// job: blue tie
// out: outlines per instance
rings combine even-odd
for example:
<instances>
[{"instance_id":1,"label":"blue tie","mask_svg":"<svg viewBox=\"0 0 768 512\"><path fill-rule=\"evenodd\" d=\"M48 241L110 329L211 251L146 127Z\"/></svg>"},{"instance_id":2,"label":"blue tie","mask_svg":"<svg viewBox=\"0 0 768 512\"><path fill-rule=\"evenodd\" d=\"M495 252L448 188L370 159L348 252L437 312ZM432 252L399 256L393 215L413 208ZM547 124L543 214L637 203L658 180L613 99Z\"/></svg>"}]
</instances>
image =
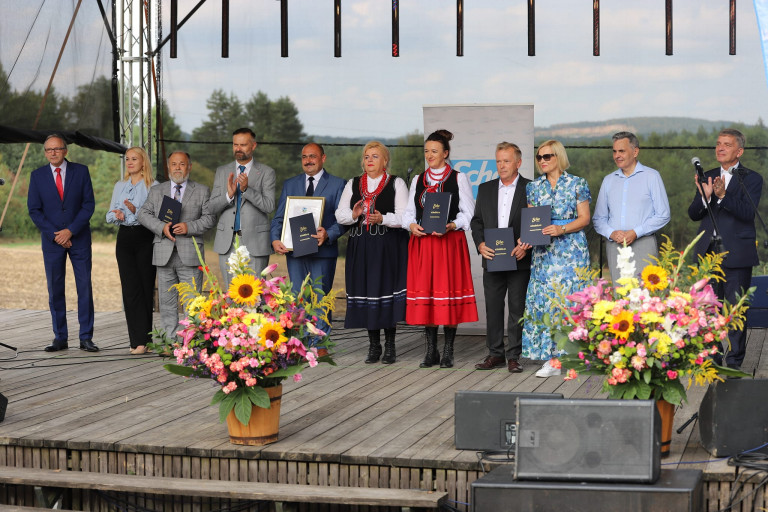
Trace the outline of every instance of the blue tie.
<instances>
[{"instance_id":1,"label":"blue tie","mask_svg":"<svg viewBox=\"0 0 768 512\"><path fill-rule=\"evenodd\" d=\"M240 214L242 198L242 193L238 182L236 192L236 209L235 216L234 225L233 229L235 232L240 231ZM245 166L241 165L238 168L241 175L245 170Z\"/></svg>"}]
</instances>

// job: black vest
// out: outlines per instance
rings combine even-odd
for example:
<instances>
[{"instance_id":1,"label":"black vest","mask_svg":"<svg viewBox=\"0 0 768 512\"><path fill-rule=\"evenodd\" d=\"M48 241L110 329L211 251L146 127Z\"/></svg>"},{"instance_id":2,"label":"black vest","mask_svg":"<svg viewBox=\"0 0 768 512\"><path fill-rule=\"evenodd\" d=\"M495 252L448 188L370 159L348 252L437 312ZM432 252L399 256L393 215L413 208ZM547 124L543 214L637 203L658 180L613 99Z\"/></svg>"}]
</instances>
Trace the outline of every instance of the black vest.
<instances>
[{"instance_id":1,"label":"black vest","mask_svg":"<svg viewBox=\"0 0 768 512\"><path fill-rule=\"evenodd\" d=\"M394 175L389 175L389 182L385 185L380 194L375 197L374 204L375 211L380 212L382 215L395 212L395 190L394 186L396 178ZM354 205L363 198L360 191L361 176L353 177L352 194L349 207L354 209ZM360 224L365 218L361 215L356 223Z\"/></svg>"},{"instance_id":2,"label":"black vest","mask_svg":"<svg viewBox=\"0 0 768 512\"><path fill-rule=\"evenodd\" d=\"M441 192L448 192L452 194L451 202L449 210L448 221L451 222L456 219L459 212L459 190L457 180L458 171L451 170L451 174L436 191ZM416 220L420 225L423 213L423 200L422 198L426 188L424 184L424 176L423 174L418 177L416 185L415 198Z\"/></svg>"}]
</instances>

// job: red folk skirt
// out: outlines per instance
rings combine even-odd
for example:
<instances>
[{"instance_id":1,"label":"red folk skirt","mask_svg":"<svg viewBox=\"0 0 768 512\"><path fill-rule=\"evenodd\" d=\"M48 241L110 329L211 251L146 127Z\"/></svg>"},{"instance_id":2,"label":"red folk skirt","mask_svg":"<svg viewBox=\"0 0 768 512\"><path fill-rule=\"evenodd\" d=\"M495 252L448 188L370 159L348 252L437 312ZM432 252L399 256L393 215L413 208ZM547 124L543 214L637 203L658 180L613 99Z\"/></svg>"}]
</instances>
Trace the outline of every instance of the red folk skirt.
<instances>
[{"instance_id":1,"label":"red folk skirt","mask_svg":"<svg viewBox=\"0 0 768 512\"><path fill-rule=\"evenodd\" d=\"M451 325L478 320L477 310L466 238L464 231L451 231L441 237L430 235L410 238L408 251L407 294L406 323L413 325Z\"/></svg>"}]
</instances>

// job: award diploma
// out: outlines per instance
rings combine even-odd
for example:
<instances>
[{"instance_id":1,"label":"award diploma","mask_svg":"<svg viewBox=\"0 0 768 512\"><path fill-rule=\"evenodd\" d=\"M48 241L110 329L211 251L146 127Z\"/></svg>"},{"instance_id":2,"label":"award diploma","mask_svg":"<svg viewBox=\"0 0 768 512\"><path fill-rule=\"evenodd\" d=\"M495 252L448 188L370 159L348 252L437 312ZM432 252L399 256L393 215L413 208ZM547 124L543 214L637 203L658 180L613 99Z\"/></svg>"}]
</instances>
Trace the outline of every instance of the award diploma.
<instances>
[{"instance_id":1,"label":"award diploma","mask_svg":"<svg viewBox=\"0 0 768 512\"><path fill-rule=\"evenodd\" d=\"M445 192L430 192L425 195L423 212L422 213L421 225L426 235L434 232L443 234L447 230L446 226L448 223L448 217L451 201L451 193Z\"/></svg>"},{"instance_id":2,"label":"award diploma","mask_svg":"<svg viewBox=\"0 0 768 512\"><path fill-rule=\"evenodd\" d=\"M521 230L520 237L522 242L535 246L551 244L551 237L541 233L542 229L551 224L551 205L523 208L521 211Z\"/></svg>"},{"instance_id":3,"label":"award diploma","mask_svg":"<svg viewBox=\"0 0 768 512\"><path fill-rule=\"evenodd\" d=\"M484 230L485 242L486 246L494 250L494 258L491 260L486 260L486 267L488 272L508 271L517 269L517 261L516 257L512 255L512 250L515 248L516 244L513 228L510 227L506 228L490 228Z\"/></svg>"}]
</instances>

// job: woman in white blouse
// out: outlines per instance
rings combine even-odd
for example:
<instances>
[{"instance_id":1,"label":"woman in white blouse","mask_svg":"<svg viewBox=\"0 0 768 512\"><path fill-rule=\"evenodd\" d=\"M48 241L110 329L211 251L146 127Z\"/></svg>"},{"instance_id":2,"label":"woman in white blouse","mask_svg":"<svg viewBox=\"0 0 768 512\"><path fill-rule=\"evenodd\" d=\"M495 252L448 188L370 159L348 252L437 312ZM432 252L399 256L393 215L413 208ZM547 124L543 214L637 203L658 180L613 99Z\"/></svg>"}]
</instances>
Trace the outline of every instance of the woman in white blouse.
<instances>
[{"instance_id":1,"label":"woman in white blouse","mask_svg":"<svg viewBox=\"0 0 768 512\"><path fill-rule=\"evenodd\" d=\"M458 323L477 321L477 311L465 231L469 230L474 210L474 198L467 178L464 174L453 169L447 162L450 152L450 141L454 137L448 130L437 130L428 136L424 148L425 159L428 166L425 172L413 178L411 183L407 208L403 216L403 227L409 229L411 236L408 251L407 300L406 323L413 325L426 325L426 356L420 367L430 367L439 363L441 368L453 367L453 347ZM452 194L445 233L434 232L428 233L420 226L426 198L429 192L446 192ZM437 333L439 324L444 326L445 341L442 358L437 347Z\"/></svg>"},{"instance_id":2,"label":"woman in white blouse","mask_svg":"<svg viewBox=\"0 0 768 512\"><path fill-rule=\"evenodd\" d=\"M362 160L363 173L347 182L336 211L337 223L350 226L345 269L347 300L345 328L367 328L369 336L369 351L364 363L371 364L380 361L385 364L393 364L396 359L395 339L397 322L405 319L406 301L406 283L408 234L402 227L402 216L406 206L408 192L405 181L386 172L390 157L387 147L375 140L364 145ZM383 356L380 335L380 329L384 329L385 341Z\"/></svg>"}]
</instances>

